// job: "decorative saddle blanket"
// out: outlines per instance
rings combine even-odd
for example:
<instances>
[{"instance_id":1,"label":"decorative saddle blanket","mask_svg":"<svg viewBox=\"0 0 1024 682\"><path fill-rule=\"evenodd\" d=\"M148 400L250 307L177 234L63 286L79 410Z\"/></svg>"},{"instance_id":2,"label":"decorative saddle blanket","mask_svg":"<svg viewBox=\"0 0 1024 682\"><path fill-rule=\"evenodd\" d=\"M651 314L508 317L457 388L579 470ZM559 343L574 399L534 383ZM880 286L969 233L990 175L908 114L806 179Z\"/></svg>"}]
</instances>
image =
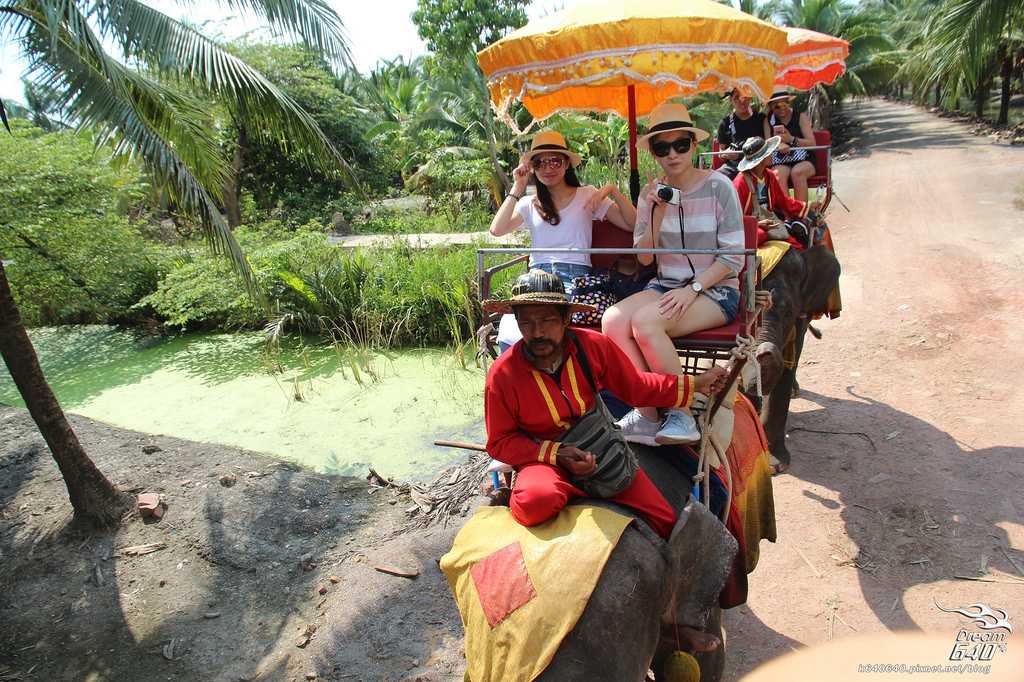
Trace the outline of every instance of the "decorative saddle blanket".
<instances>
[{"instance_id":1,"label":"decorative saddle blanket","mask_svg":"<svg viewBox=\"0 0 1024 682\"><path fill-rule=\"evenodd\" d=\"M579 620L611 553L632 519L607 509L582 505L565 507L555 518L539 526L525 527L515 521L507 507L481 507L457 534L452 548L439 562L457 603L465 632L466 679L475 682L528 682L541 674L551 661L562 641Z\"/></svg>"}]
</instances>

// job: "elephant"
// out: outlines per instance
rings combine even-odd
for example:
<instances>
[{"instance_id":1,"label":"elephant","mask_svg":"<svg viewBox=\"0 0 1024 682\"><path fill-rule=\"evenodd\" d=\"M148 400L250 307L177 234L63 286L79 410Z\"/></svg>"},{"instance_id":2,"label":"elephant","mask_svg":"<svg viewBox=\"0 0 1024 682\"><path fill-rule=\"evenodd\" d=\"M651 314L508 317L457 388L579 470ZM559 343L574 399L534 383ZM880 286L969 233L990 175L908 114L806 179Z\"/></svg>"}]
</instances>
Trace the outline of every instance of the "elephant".
<instances>
[{"instance_id":1,"label":"elephant","mask_svg":"<svg viewBox=\"0 0 1024 682\"><path fill-rule=\"evenodd\" d=\"M659 670L667 656L676 648L671 627L664 624L663 614L674 613L673 621L715 635L721 643L716 650L696 656L702 670L702 682L718 682L726 659L718 598L731 570L739 544L714 514L690 496L691 476L678 463L688 455L671 446L653 447L633 444L641 466L680 516L669 544L660 538L632 510L604 500L580 499L572 503L604 506L637 518L624 532L607 562L588 603L574 629L564 639L558 651L538 680L566 682L571 681L611 680L634 682L645 680L649 667L655 669L656 679L665 679Z\"/></svg>"},{"instance_id":2,"label":"elephant","mask_svg":"<svg viewBox=\"0 0 1024 682\"><path fill-rule=\"evenodd\" d=\"M790 248L772 271L762 280L761 288L771 292L772 306L765 313L758 333L756 354L761 368L761 386L763 397L760 401L761 417L771 454L778 463L774 468L779 474L788 468L791 458L786 445L786 430L790 404L796 388L796 373L811 315L824 309L831 293L838 283L841 266L832 251L822 243L803 251ZM783 356L787 339L792 335L794 347L792 367L786 367ZM748 395L755 404L759 404L758 397Z\"/></svg>"}]
</instances>

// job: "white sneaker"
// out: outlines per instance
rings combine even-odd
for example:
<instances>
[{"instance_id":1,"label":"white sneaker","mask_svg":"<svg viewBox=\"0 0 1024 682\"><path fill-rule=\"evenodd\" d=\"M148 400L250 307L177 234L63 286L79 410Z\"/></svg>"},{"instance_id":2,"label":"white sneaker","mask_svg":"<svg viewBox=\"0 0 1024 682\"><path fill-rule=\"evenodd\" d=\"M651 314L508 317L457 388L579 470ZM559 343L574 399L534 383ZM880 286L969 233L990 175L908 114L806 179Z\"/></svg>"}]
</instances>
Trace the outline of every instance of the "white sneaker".
<instances>
[{"instance_id":1,"label":"white sneaker","mask_svg":"<svg viewBox=\"0 0 1024 682\"><path fill-rule=\"evenodd\" d=\"M659 445L682 444L691 444L700 442L701 435L693 416L682 410L673 409L668 411L662 427L655 435L655 440Z\"/></svg>"},{"instance_id":2,"label":"white sneaker","mask_svg":"<svg viewBox=\"0 0 1024 682\"><path fill-rule=\"evenodd\" d=\"M645 418L637 409L633 409L616 423L627 442L653 446L659 445L655 439L660 427L660 423Z\"/></svg>"}]
</instances>

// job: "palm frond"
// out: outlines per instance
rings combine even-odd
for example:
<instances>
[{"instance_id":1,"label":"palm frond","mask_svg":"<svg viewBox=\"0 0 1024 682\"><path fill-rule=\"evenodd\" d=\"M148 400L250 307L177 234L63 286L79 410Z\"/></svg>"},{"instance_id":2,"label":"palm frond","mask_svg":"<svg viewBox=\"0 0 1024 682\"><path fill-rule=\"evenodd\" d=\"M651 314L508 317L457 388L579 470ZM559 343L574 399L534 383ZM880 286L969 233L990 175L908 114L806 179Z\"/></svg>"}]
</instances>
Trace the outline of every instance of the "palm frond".
<instances>
[{"instance_id":1,"label":"palm frond","mask_svg":"<svg viewBox=\"0 0 1024 682\"><path fill-rule=\"evenodd\" d=\"M344 24L335 10L324 0L219 0L221 4L233 10L263 18L274 28L285 33L290 38L300 40L315 50L324 54L330 59L343 64L350 65L351 61ZM190 6L198 3L193 0L179 0L180 4ZM117 4L118 0L110 0L110 4Z\"/></svg>"},{"instance_id":2,"label":"palm frond","mask_svg":"<svg viewBox=\"0 0 1024 682\"><path fill-rule=\"evenodd\" d=\"M23 12L22 16L36 29L26 37L26 46L33 58L31 69L46 86L64 93L62 104L82 127L95 127L101 143L110 142L116 156L141 159L168 187L179 205L199 215L204 232L214 252L227 256L250 289L256 291L249 265L207 187L221 187L215 182L223 176L223 162L219 165L209 158L199 163L209 163L201 176L194 171L182 156L191 156L194 160L209 156L212 139L196 130L201 124L195 114L199 105L134 72L102 52L93 53L86 50L92 41L78 42L67 32L59 33L56 51L46 49L50 43L44 17Z\"/></svg>"},{"instance_id":3,"label":"palm frond","mask_svg":"<svg viewBox=\"0 0 1024 682\"><path fill-rule=\"evenodd\" d=\"M111 0L102 6L101 21L107 36L117 41L126 57L138 60L165 77L179 78L231 104L238 120L245 125L250 137L263 143L278 146L329 173L338 172L353 187L358 186L354 173L345 160L329 141L309 114L261 73L195 30L136 0Z\"/></svg>"}]
</instances>

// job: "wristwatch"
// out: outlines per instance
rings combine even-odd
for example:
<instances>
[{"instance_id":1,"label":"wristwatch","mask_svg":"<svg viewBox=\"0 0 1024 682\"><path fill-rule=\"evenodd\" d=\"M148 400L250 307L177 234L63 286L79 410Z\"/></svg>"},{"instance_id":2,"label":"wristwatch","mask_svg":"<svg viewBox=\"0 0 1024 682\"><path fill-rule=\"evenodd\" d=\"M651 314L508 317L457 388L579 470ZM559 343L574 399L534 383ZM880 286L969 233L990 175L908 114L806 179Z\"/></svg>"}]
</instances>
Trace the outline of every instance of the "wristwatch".
<instances>
[{"instance_id":1,"label":"wristwatch","mask_svg":"<svg viewBox=\"0 0 1024 682\"><path fill-rule=\"evenodd\" d=\"M698 294L703 293L704 289L703 285L698 281L694 281L690 284L690 288Z\"/></svg>"}]
</instances>

